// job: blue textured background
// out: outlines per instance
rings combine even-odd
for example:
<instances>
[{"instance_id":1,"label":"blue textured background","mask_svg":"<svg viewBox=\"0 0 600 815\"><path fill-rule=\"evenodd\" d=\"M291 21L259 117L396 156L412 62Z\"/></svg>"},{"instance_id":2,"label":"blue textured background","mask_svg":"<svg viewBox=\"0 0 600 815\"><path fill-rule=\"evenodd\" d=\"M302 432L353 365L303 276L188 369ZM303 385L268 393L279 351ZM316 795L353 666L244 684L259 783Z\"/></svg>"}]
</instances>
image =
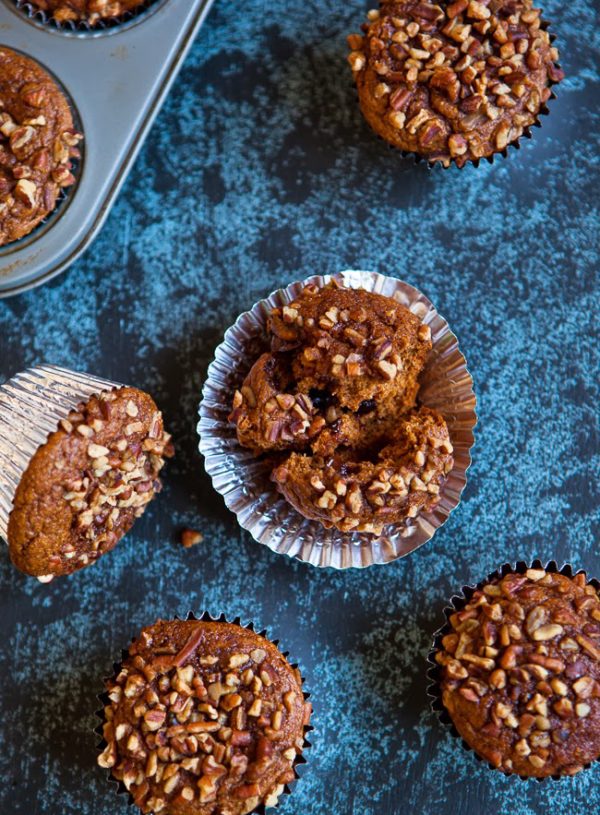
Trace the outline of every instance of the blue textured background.
<instances>
[{"instance_id":1,"label":"blue textured background","mask_svg":"<svg viewBox=\"0 0 600 815\"><path fill-rule=\"evenodd\" d=\"M345 58L345 35L360 25L365 4L310 0L274 4L218 0L101 235L82 260L48 286L0 304L0 375L46 360L138 385L154 394L175 436L178 456L165 471L166 489L119 548L90 569L46 587L14 571L4 551L0 559L2 639L0 812L33 815L115 815L127 812L95 765L94 709L101 678L131 636L158 616L207 609L268 624L300 661L314 694L316 731L308 769L281 815L452 815L567 814L599 811L600 767L557 783L525 783L492 773L459 747L427 710L424 657L447 598L464 583L476 581L504 561L537 556L569 560L600 577L600 556L593 541L598 532L598 201L600 20L593 0L547 3L568 76L542 129L508 160L462 171L433 172L404 160L373 137L359 114ZM349 267L373 269L401 277L426 292L455 329L474 375L480 420L470 479L462 504L433 541L402 562L361 572L325 573L273 554L241 532L204 475L194 429L203 374L226 327L259 297L297 278ZM186 551L177 544L177 531L186 524L204 532L204 544Z\"/></svg>"}]
</instances>

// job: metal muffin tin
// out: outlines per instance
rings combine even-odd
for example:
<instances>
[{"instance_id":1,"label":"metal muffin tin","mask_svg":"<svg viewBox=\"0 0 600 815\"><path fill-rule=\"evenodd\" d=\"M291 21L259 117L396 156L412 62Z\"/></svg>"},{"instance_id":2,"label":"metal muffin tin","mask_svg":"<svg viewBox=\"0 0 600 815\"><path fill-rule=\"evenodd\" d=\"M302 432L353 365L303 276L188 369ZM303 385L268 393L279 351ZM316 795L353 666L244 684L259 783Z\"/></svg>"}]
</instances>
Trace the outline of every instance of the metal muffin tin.
<instances>
[{"instance_id":1,"label":"metal muffin tin","mask_svg":"<svg viewBox=\"0 0 600 815\"><path fill-rule=\"evenodd\" d=\"M77 181L51 215L29 235L0 248L0 298L11 296L46 282L72 264L86 249L100 230L191 45L214 0L158 0L139 15L117 26L85 31L59 29L34 17L29 17L10 0L0 0L0 46L17 50L36 60L53 75L64 89L74 108L74 120L83 133L82 156L76 171Z\"/></svg>"}]
</instances>

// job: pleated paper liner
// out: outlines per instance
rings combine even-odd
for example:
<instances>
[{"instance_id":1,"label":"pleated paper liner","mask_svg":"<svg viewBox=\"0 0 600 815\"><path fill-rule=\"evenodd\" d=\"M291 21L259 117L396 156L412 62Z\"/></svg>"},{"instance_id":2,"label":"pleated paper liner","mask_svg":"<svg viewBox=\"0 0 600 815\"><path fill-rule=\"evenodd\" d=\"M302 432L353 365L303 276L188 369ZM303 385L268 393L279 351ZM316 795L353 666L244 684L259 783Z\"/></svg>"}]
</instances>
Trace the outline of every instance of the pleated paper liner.
<instances>
[{"instance_id":1,"label":"pleated paper liner","mask_svg":"<svg viewBox=\"0 0 600 815\"><path fill-rule=\"evenodd\" d=\"M280 639L271 639L266 628L257 631L253 622L242 623L240 616L230 620L223 614L216 617L205 611L199 617L190 611L184 619L176 615L172 619L179 620L183 619L188 620L229 623L249 630L258 634L271 642L288 662L293 669L299 669L298 663L289 661L289 651L280 649ZM98 695L97 699L101 706L95 713L100 722L93 732L101 739L97 744L97 748L100 754L108 745L103 735L103 726L105 722L104 709L110 702L107 691ZM304 753L313 746L308 739L308 734L314 730L313 725L304 725L304 742L302 751L292 763L295 777L293 785L303 776L303 765L308 764ZM136 807L133 797L129 792L123 782L116 779L109 768L105 771L108 782L113 787L115 794L127 797L129 806ZM115 679L121 669L122 663L129 655L129 649L121 649L121 661L113 663L113 674L105 678L104 683ZM274 812L274 807L267 807L261 804L248 815L264 815L268 812ZM305 678L301 671L302 693L306 703L310 700L311 694L305 690ZM278 807L283 795L291 795L294 789L287 783L279 798Z\"/></svg>"},{"instance_id":2,"label":"pleated paper liner","mask_svg":"<svg viewBox=\"0 0 600 815\"><path fill-rule=\"evenodd\" d=\"M474 442L473 429L477 421L472 380L455 336L444 319L425 296L407 283L372 272L351 270L330 276L313 276L274 292L238 318L234 325L228 329L209 369L203 391L198 428L201 452L215 488L223 497L227 506L236 514L240 525L273 551L295 557L316 566L340 568L361 567L387 563L410 553L430 539L458 504L466 482L466 474L471 462L471 448ZM326 529L318 522L305 519L284 499L270 479L272 460L256 457L238 443L235 426L228 421L234 393L259 355L266 349L266 327L268 315L273 308L291 302L309 282L322 286L332 279L352 288L360 288L391 297L406 306L431 328L433 349L421 378L420 403L441 411L448 424L456 462L441 491L441 501L435 509L403 524L386 527L381 536Z\"/></svg>"},{"instance_id":3,"label":"pleated paper liner","mask_svg":"<svg viewBox=\"0 0 600 815\"><path fill-rule=\"evenodd\" d=\"M530 562L519 561L514 564L506 563L501 566L475 585L466 585L461 588L459 593L452 596L443 611L446 621L443 626L434 633L432 647L427 657L428 667L426 676L429 682L427 690L430 701L430 708L440 722L451 735L460 742L464 750L473 755L482 764L497 773L523 781L535 781L539 783L551 780L555 781L571 777L567 775L555 775L544 777L525 776L507 772L501 768L495 767L470 747L457 730L443 703L440 683L442 678L442 668L435 660L435 656L442 648L442 638L453 631L449 621L450 616L465 607L472 597L475 591L479 590L492 581L503 578L506 574L513 573L523 574L529 569L542 569L549 573L560 574L572 578L579 574L584 574L588 583L600 591L600 582L594 578L588 578L584 569L575 570L568 562L559 567L556 561L543 562L539 558ZM584 765L584 770L589 769L593 762Z\"/></svg>"},{"instance_id":4,"label":"pleated paper liner","mask_svg":"<svg viewBox=\"0 0 600 815\"><path fill-rule=\"evenodd\" d=\"M81 401L86 401L94 394L121 386L114 382L71 370L50 365L40 365L18 374L0 386L0 536L7 541L9 516L12 509L15 492L24 473L37 449L47 441L49 435L58 429L60 420L65 418Z\"/></svg>"},{"instance_id":5,"label":"pleated paper liner","mask_svg":"<svg viewBox=\"0 0 600 815\"><path fill-rule=\"evenodd\" d=\"M503 150L495 152L491 155L468 161L461 167L456 167L459 171L471 166L477 168L482 161L492 165L497 157L508 158L510 149L521 150L521 139L529 139L533 138L532 128L542 128L540 117L549 115L550 111L547 103L556 99L556 95L553 90L548 100L541 106L534 123L526 127L519 138L509 143ZM416 165L425 164L429 170L440 168L445 171L456 166L455 159L451 158L447 166L441 161L433 161L418 152L404 150L392 144L372 130L378 140L391 151L410 161ZM540 24L541 29L546 30L551 26L550 22L542 20ZM548 87L552 87L560 83L548 77ZM556 39L556 35L552 33L549 36L551 47ZM357 102L358 104L358 93L355 82L352 86L356 93ZM560 63L555 63L557 68L561 68Z\"/></svg>"},{"instance_id":6,"label":"pleated paper liner","mask_svg":"<svg viewBox=\"0 0 600 815\"><path fill-rule=\"evenodd\" d=\"M56 20L52 14L45 11L27 0L12 0L16 8L30 19L35 24L44 27L48 27L65 34L77 35L100 36L118 31L142 21L161 6L169 0L143 0L136 8L126 12L121 15L102 18L92 24L82 20L74 20L64 21Z\"/></svg>"}]
</instances>

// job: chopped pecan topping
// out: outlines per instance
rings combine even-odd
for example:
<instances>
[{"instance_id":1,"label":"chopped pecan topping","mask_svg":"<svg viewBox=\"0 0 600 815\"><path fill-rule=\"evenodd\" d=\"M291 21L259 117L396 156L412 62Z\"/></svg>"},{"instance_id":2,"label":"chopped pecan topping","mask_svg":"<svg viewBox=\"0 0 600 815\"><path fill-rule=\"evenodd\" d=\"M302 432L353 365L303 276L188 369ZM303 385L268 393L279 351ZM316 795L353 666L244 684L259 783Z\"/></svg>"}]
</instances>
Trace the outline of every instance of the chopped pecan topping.
<instances>
[{"instance_id":1,"label":"chopped pecan topping","mask_svg":"<svg viewBox=\"0 0 600 815\"><path fill-rule=\"evenodd\" d=\"M105 708L104 737L106 744L98 759L99 765L109 769L127 788L142 813L168 811L182 803L214 804L205 811L245 815L262 803L272 807L288 782L294 779L293 765L304 746L304 730L310 718L310 707L303 698L301 677L271 643L249 630L227 623L189 621L160 622L144 630L139 640L135 642L115 679L107 683L109 703Z\"/></svg>"},{"instance_id":2,"label":"chopped pecan topping","mask_svg":"<svg viewBox=\"0 0 600 815\"><path fill-rule=\"evenodd\" d=\"M54 81L36 62L22 55L5 48L0 48L0 77L3 87L0 110L0 245L17 239L30 232L55 206L60 190L73 184L72 160L80 155L77 146L83 136L74 130L72 115L66 98Z\"/></svg>"},{"instance_id":3,"label":"chopped pecan topping","mask_svg":"<svg viewBox=\"0 0 600 815\"><path fill-rule=\"evenodd\" d=\"M533 567L523 574L509 573L477 589L467 603L450 617L447 631L436 654L436 660L441 667L441 685L443 702L460 734L478 754L503 771L527 776L571 775L582 769L583 765L600 757L600 648L600 600L597 589L580 573L573 578Z\"/></svg>"},{"instance_id":4,"label":"chopped pecan topping","mask_svg":"<svg viewBox=\"0 0 600 815\"><path fill-rule=\"evenodd\" d=\"M458 0L450 4L413 0L403 3L386 1L368 15L369 23L363 26L365 36L351 35L348 41L352 49L349 60L359 91L361 106L371 126L385 139L404 150L415 152L448 166L453 160L458 166L505 149L509 144L517 141L526 129L536 122L551 94L550 87L563 79L564 74L557 64L558 53L541 21L540 10L532 7L532 0Z\"/></svg>"}]
</instances>

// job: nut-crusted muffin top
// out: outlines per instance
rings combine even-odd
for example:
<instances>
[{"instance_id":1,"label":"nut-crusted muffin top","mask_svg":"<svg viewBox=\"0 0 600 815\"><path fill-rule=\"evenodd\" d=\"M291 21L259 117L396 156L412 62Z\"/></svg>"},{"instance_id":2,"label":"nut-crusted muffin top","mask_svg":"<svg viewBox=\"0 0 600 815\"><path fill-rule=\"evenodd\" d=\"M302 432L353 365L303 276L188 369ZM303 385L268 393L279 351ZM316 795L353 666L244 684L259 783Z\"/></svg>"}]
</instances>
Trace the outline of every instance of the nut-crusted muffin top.
<instances>
[{"instance_id":1,"label":"nut-crusted muffin top","mask_svg":"<svg viewBox=\"0 0 600 815\"><path fill-rule=\"evenodd\" d=\"M72 185L75 180L71 172L71 159L80 155L76 146L82 137L74 130L72 115L66 98L54 80L35 62L27 57L5 48L0 48L0 246L27 234L54 209L60 189Z\"/></svg>"},{"instance_id":2,"label":"nut-crusted muffin top","mask_svg":"<svg viewBox=\"0 0 600 815\"><path fill-rule=\"evenodd\" d=\"M362 110L371 127L390 144L448 166L453 159L458 166L502 151L537 120L551 94L550 85L562 80L564 74L557 65L558 54L541 22L540 10L532 7L532 0L457 0L437 3L430 0L407 0L403 2L382 2L379 10L371 10L363 36L356 34L348 38L351 51L349 59L356 81Z\"/></svg>"},{"instance_id":3,"label":"nut-crusted muffin top","mask_svg":"<svg viewBox=\"0 0 600 815\"><path fill-rule=\"evenodd\" d=\"M319 521L327 528L334 525L342 531L355 531L381 534L384 525L416 517L420 512L432 510L439 501L440 488L453 465L452 448L446 423L438 413L426 407L395 418L395 425L384 447L369 457L354 450L339 450L329 456L293 454L273 471L272 478L288 501L306 517Z\"/></svg>"},{"instance_id":4,"label":"nut-crusted muffin top","mask_svg":"<svg viewBox=\"0 0 600 815\"><path fill-rule=\"evenodd\" d=\"M336 432L336 444L345 441L339 423L344 414L365 415L384 403L394 402L396 412L408 409L414 405L418 385L417 378L431 349L431 330L405 307L391 298L358 289L346 289L335 283L324 287L308 284L292 303L272 311L268 326L272 352L264 355L256 362L241 389L235 395L231 420L236 423L240 443L257 451L296 448L316 439L319 434Z\"/></svg>"},{"instance_id":5,"label":"nut-crusted muffin top","mask_svg":"<svg viewBox=\"0 0 600 815\"><path fill-rule=\"evenodd\" d=\"M244 815L262 804L273 807L287 784L294 779L293 763L304 747L304 729L310 718L310 706L303 697L301 676L270 641L246 628L227 622L161 621L143 630L140 638L133 643L116 679L107 683L109 702L105 709L104 737L107 745L98 760L100 766L111 768L114 776L124 783L141 811L171 815Z\"/></svg>"},{"instance_id":6,"label":"nut-crusted muffin top","mask_svg":"<svg viewBox=\"0 0 600 815\"><path fill-rule=\"evenodd\" d=\"M146 0L29 0L30 3L45 12L59 23L72 22L84 22L93 25L104 19L119 17L126 13L134 10L143 4Z\"/></svg>"},{"instance_id":7,"label":"nut-crusted muffin top","mask_svg":"<svg viewBox=\"0 0 600 815\"><path fill-rule=\"evenodd\" d=\"M300 391L308 391L312 388L328 389L341 407L355 412L365 400L379 400L407 392L406 404L414 403L414 382L431 347L429 327L422 324L408 309L391 298L363 290L308 284L296 301L272 311L269 324L273 352L299 350L293 357L292 373Z\"/></svg>"},{"instance_id":8,"label":"nut-crusted muffin top","mask_svg":"<svg viewBox=\"0 0 600 815\"><path fill-rule=\"evenodd\" d=\"M346 288L335 281L323 287L308 283L291 303L271 310L267 328L272 352L261 354L234 398L230 420L235 423L239 442L257 454L269 453L273 464L272 479L289 503L307 518L319 521L325 528L380 534L384 525L402 522L432 508L440 501L440 489L453 465L452 448L445 419L438 413L423 407L414 410L419 385L418 380L432 346L430 328L395 299L361 289Z\"/></svg>"},{"instance_id":9,"label":"nut-crusted muffin top","mask_svg":"<svg viewBox=\"0 0 600 815\"><path fill-rule=\"evenodd\" d=\"M18 568L45 581L55 576L71 573L91 563L110 550L129 529L161 487L158 475L164 463L164 456L172 454L169 435L164 432L162 417L151 396L134 388L122 387L93 396L62 420L59 427L35 453L17 488L8 527L8 540L11 559Z\"/></svg>"},{"instance_id":10,"label":"nut-crusted muffin top","mask_svg":"<svg viewBox=\"0 0 600 815\"><path fill-rule=\"evenodd\" d=\"M572 775L600 756L600 600L596 588L580 573L573 578L539 569L529 569L524 574L510 573L478 589L464 608L450 616L451 632L444 636L435 660L442 666L441 684L443 703L458 731L472 749L494 766L506 772L527 776Z\"/></svg>"}]
</instances>

